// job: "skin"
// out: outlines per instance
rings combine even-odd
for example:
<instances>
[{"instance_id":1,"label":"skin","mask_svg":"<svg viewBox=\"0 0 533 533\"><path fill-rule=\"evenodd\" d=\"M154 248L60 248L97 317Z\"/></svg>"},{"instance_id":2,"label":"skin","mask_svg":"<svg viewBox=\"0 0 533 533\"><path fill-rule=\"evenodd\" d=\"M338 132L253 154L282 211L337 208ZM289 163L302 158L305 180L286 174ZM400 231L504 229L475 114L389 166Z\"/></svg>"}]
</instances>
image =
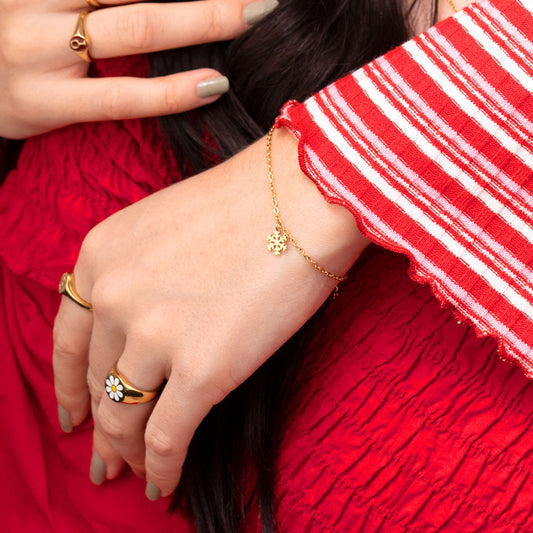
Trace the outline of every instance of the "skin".
<instances>
[{"instance_id":1,"label":"skin","mask_svg":"<svg viewBox=\"0 0 533 533\"><path fill-rule=\"evenodd\" d=\"M265 167L265 142L264 138L222 165L157 193L117 213L92 230L83 245L75 271L79 293L94 304L91 314L64 297L55 325L54 367L58 402L70 413L75 426L87 416L90 398L85 386L88 377L95 426L94 449L107 466L107 478L113 478L122 467L122 458L161 490L163 496L172 492L178 481L189 443L197 426L210 409L247 378L318 309L337 283L312 268L293 247L279 257L267 251L266 237L275 227ZM299 169L294 138L285 129L274 135L273 161L281 212L285 223L314 258L329 271L344 274L368 243L358 230L352 215L344 208L326 203L313 183ZM106 373L117 359L119 370L135 385L145 390L156 389L164 378L169 380L158 402L134 406L117 404L103 394Z\"/></svg>"},{"instance_id":2,"label":"skin","mask_svg":"<svg viewBox=\"0 0 533 533\"><path fill-rule=\"evenodd\" d=\"M58 402L70 425L77 426L91 411L95 422L94 439L95 465L99 465L93 480L113 479L126 462L149 482L150 499L170 494L176 486L192 435L210 409L243 381L314 313L333 290L335 283L315 270L292 248L278 258L266 250L266 237L275 227L265 167L265 142L264 138L230 160L202 174L163 190L117 213L94 228L85 239L75 269L78 292L95 308L92 314L64 297L54 326L54 369ZM100 80L87 78L87 65L66 46L80 10L86 6L82 1L0 0L0 136L22 138L75 122L159 115L187 110L217 99L198 99L195 89L198 82L218 74L209 68L153 80L122 78ZM210 0L184 5L118 5L114 7L91 13L87 21L95 58L146 52L236 36L247 27L242 20L243 0ZM298 166L296 142L290 133L282 129L274 135L273 162L282 219L307 252L327 269L340 275L347 271L368 243L345 208L328 204ZM165 379L169 380L158 401L134 406L116 404L103 395L105 375L116 360L120 371L140 389L155 389ZM36 25L35 16L41 30L39 47L25 29ZM454 14L447 2L440 2L439 19ZM455 1L458 10L470 2Z\"/></svg>"},{"instance_id":3,"label":"skin","mask_svg":"<svg viewBox=\"0 0 533 533\"><path fill-rule=\"evenodd\" d=\"M88 7L84 0L53 0L46 2L39 0L0 0L0 136L15 139L24 138L77 122L156 116L186 111L215 101L218 97L199 98L196 94L196 87L201 81L221 75L216 70L205 68L154 79L142 79L130 77L91 79L87 77L89 65L68 47L79 13ZM158 4L137 4L127 0L113 0L113 7L92 12L87 17L87 32L91 39L91 56L96 59L143 53L233 38L248 28L243 19L243 7L252 0L206 0L190 3ZM27 28L39 28L39 39L37 43L35 33Z\"/></svg>"}]
</instances>

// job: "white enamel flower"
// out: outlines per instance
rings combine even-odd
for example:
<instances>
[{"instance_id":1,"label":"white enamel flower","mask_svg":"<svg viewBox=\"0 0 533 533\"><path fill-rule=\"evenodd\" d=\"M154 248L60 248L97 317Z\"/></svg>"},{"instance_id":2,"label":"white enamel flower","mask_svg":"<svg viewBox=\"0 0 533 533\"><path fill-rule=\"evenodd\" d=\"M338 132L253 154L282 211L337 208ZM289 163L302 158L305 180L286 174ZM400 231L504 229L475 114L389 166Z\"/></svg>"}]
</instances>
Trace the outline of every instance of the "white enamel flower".
<instances>
[{"instance_id":1,"label":"white enamel flower","mask_svg":"<svg viewBox=\"0 0 533 533\"><path fill-rule=\"evenodd\" d=\"M106 391L110 399L116 402L121 402L124 396L123 390L123 386L118 378L112 375L107 377L105 384Z\"/></svg>"}]
</instances>

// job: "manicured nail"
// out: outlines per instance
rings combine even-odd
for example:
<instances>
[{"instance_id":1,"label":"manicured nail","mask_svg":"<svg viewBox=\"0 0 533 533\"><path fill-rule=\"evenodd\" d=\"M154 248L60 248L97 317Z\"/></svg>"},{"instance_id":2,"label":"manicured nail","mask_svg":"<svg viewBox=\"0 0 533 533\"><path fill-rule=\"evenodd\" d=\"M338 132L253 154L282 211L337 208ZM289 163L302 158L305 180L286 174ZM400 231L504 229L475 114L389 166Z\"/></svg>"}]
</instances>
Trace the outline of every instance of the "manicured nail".
<instances>
[{"instance_id":1,"label":"manicured nail","mask_svg":"<svg viewBox=\"0 0 533 533\"><path fill-rule=\"evenodd\" d=\"M106 477L106 466L102 458L95 452L93 452L90 467L90 479L93 484L97 485L101 485L104 481Z\"/></svg>"},{"instance_id":2,"label":"manicured nail","mask_svg":"<svg viewBox=\"0 0 533 533\"><path fill-rule=\"evenodd\" d=\"M148 481L146 486L146 490L145 493L147 498L151 501L156 501L160 498L161 493L160 489L154 484L152 482Z\"/></svg>"},{"instance_id":3,"label":"manicured nail","mask_svg":"<svg viewBox=\"0 0 533 533\"><path fill-rule=\"evenodd\" d=\"M217 76L219 77L208 78L197 84L196 91L198 97L203 98L219 95L226 93L229 89L229 81L227 77L223 76Z\"/></svg>"},{"instance_id":4,"label":"manicured nail","mask_svg":"<svg viewBox=\"0 0 533 533\"><path fill-rule=\"evenodd\" d=\"M70 415L62 406L58 405L58 416L60 425L62 430L66 433L71 433L73 430L73 426L72 421Z\"/></svg>"},{"instance_id":5,"label":"manicured nail","mask_svg":"<svg viewBox=\"0 0 533 533\"><path fill-rule=\"evenodd\" d=\"M274 10L279 4L278 0L256 0L256 1L248 5L244 8L243 13L244 21L249 25L255 24L264 18Z\"/></svg>"}]
</instances>

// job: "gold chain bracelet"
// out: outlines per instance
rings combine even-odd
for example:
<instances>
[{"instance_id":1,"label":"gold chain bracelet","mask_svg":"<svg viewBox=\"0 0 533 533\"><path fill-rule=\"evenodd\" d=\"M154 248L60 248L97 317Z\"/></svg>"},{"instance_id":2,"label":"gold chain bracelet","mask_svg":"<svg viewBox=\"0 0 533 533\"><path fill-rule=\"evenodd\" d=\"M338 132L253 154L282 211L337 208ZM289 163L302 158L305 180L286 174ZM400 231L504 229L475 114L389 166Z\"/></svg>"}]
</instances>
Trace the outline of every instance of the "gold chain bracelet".
<instances>
[{"instance_id":1,"label":"gold chain bracelet","mask_svg":"<svg viewBox=\"0 0 533 533\"><path fill-rule=\"evenodd\" d=\"M266 155L267 169L272 201L273 211L276 221L276 230L267 237L268 242L267 249L277 255L279 255L288 249L288 243L291 243L294 247L304 258L309 263L317 270L326 276L339 282L341 282L347 279L347 275L341 276L335 275L319 265L312 257L310 257L298 243L284 225L280 217L280 212L274 185L274 179L272 165L272 139L275 126L273 126L267 134Z\"/></svg>"},{"instance_id":2,"label":"gold chain bracelet","mask_svg":"<svg viewBox=\"0 0 533 533\"><path fill-rule=\"evenodd\" d=\"M455 5L453 0L447 0L454 13L454 14L459 12Z\"/></svg>"}]
</instances>

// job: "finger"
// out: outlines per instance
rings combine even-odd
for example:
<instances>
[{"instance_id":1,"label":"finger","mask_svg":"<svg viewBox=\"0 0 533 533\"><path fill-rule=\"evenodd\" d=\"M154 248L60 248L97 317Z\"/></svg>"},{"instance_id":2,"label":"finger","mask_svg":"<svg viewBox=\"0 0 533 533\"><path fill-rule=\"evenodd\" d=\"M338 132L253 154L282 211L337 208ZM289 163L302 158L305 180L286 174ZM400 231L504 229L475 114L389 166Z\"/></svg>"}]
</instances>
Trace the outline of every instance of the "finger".
<instances>
[{"instance_id":1,"label":"finger","mask_svg":"<svg viewBox=\"0 0 533 533\"><path fill-rule=\"evenodd\" d=\"M98 422L98 429L117 455L123 459L136 473L145 472L145 455L144 434L147 421L153 409L153 402L146 404L118 404L105 396L99 405L95 418Z\"/></svg>"},{"instance_id":2,"label":"finger","mask_svg":"<svg viewBox=\"0 0 533 533\"><path fill-rule=\"evenodd\" d=\"M220 95L230 89L228 80L212 69L199 69L197 70L151 79L145 79L126 77L74 80L57 89L52 97L55 104L49 108L50 119L54 119L54 112L61 102L64 115L68 115L67 120L78 122L106 120L116 120L157 116L187 111L210 103L218 99Z\"/></svg>"},{"instance_id":3,"label":"finger","mask_svg":"<svg viewBox=\"0 0 533 533\"><path fill-rule=\"evenodd\" d=\"M94 11L86 18L87 32L91 39L91 56L97 59L152 52L217 41L232 39L248 29L243 17L243 3L239 0L201 0L203 1L162 4L135 4Z\"/></svg>"},{"instance_id":4,"label":"finger","mask_svg":"<svg viewBox=\"0 0 533 533\"><path fill-rule=\"evenodd\" d=\"M96 306L95 310L89 352L89 366L87 374L87 380L91 396L96 403L97 408L101 401L106 396L105 389L105 380L108 373L111 368L119 358L124 349L126 340L124 334L118 325L115 325L113 320L106 311ZM104 299L95 295L96 303L98 304Z\"/></svg>"},{"instance_id":5,"label":"finger","mask_svg":"<svg viewBox=\"0 0 533 533\"><path fill-rule=\"evenodd\" d=\"M92 411L95 424L93 434L93 456L91 461L90 476L91 481L97 485L101 485L105 479L111 480L117 477L125 466L125 462L120 453L115 450L107 437L100 427L98 421L98 417L94 416L98 410L98 403L93 399Z\"/></svg>"},{"instance_id":6,"label":"finger","mask_svg":"<svg viewBox=\"0 0 533 533\"><path fill-rule=\"evenodd\" d=\"M53 365L56 397L59 405L59 416L62 429L67 432L72 431L73 426L80 424L88 414L90 404L87 383L88 351L92 327L93 317L91 312L83 308L65 296L63 296L55 321L53 333L54 342L53 355ZM76 275L76 287L80 296L90 294L90 290L83 282L83 277Z\"/></svg>"},{"instance_id":7,"label":"finger","mask_svg":"<svg viewBox=\"0 0 533 533\"><path fill-rule=\"evenodd\" d=\"M105 308L99 308L101 297L95 300L96 304L89 350L89 368L87 374L87 380L91 397L91 408L94 422L93 445L93 456L91 461L90 478L94 484L99 485L106 479L114 479L121 471L125 464L121 454L114 449L105 432L101 427L98 415L99 407L105 395L105 375L118 358L125 345L125 336L121 331L105 314ZM93 299L97 297L93 290Z\"/></svg>"},{"instance_id":8,"label":"finger","mask_svg":"<svg viewBox=\"0 0 533 533\"><path fill-rule=\"evenodd\" d=\"M145 447L144 442L145 426L154 405L153 401L136 404L119 403L109 397L114 395L113 391L106 392L106 381L111 365L116 363L117 369L128 382L137 388L149 391L158 389L165 378L163 365L158 364L160 360L155 355L153 345L148 358L137 335L132 333L129 337L120 359L116 356L118 346L105 326L96 321L92 336L99 341L91 344L90 365L90 381L95 381L93 396L101 399L93 414L96 425L116 452L137 472L144 472ZM130 347L131 343L136 347L135 351Z\"/></svg>"},{"instance_id":9,"label":"finger","mask_svg":"<svg viewBox=\"0 0 533 533\"><path fill-rule=\"evenodd\" d=\"M191 441L195 431L214 403L205 396L192 393L180 385L180 381L172 374L148 421L145 434L146 454L145 460L147 485L147 496L152 500L157 499L158 495L167 496L172 492L178 484L190 441Z\"/></svg>"}]
</instances>

